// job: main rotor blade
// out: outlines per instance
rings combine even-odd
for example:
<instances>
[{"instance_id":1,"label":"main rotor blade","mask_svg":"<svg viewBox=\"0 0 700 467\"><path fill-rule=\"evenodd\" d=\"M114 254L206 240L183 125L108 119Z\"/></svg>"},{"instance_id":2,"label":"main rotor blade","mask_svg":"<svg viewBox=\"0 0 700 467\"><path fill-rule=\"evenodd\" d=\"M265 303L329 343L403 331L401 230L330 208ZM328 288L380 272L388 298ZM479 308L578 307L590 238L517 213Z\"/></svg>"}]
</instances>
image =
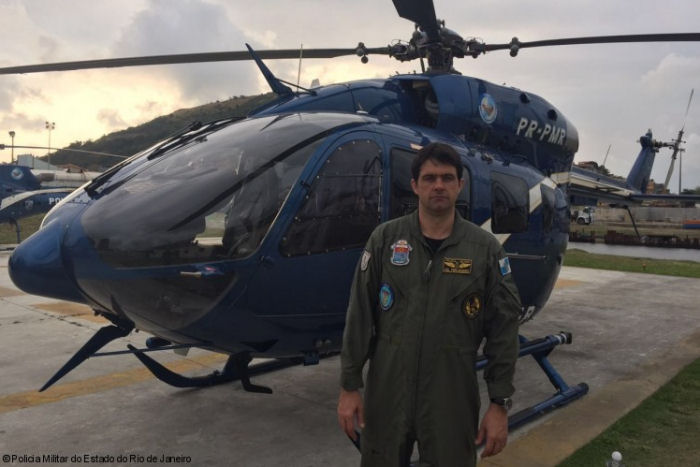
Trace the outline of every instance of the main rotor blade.
<instances>
[{"instance_id":1,"label":"main rotor blade","mask_svg":"<svg viewBox=\"0 0 700 467\"><path fill-rule=\"evenodd\" d=\"M425 31L430 41L439 41L439 28L437 22L433 1L431 0L393 0L394 5L400 17L407 19L416 23Z\"/></svg>"},{"instance_id":2,"label":"main rotor blade","mask_svg":"<svg viewBox=\"0 0 700 467\"><path fill-rule=\"evenodd\" d=\"M670 164L664 184L664 188L668 189L670 180L674 169L674 165L675 163L676 157L672 157L671 160Z\"/></svg>"},{"instance_id":3,"label":"main rotor blade","mask_svg":"<svg viewBox=\"0 0 700 467\"><path fill-rule=\"evenodd\" d=\"M217 52L163 55L120 58L77 61L9 67L0 68L0 75L7 74L18 74L57 71L138 66L211 62L253 60L247 51L230 51L228 52ZM339 48L335 49L304 49L304 58L331 58L348 55L353 55L357 54L357 48ZM299 49L282 49L280 50L262 50L256 52L261 59L299 59ZM389 47L381 47L379 48L363 48L362 53L367 54L380 54L389 55Z\"/></svg>"},{"instance_id":4,"label":"main rotor blade","mask_svg":"<svg viewBox=\"0 0 700 467\"><path fill-rule=\"evenodd\" d=\"M690 94L689 99L686 110L682 127L681 131L683 131L685 126L686 121L690 106L693 98L694 92L694 88L692 88Z\"/></svg>"},{"instance_id":5,"label":"main rotor blade","mask_svg":"<svg viewBox=\"0 0 700 467\"><path fill-rule=\"evenodd\" d=\"M597 36L570 38L553 39L527 42L519 42L516 37L509 44L485 44L482 50L487 51L510 49L514 47L522 48L552 46L588 44L613 43L652 42L671 42L694 41L700 41L700 33L664 33L660 34L645 34L627 35Z\"/></svg>"}]
</instances>

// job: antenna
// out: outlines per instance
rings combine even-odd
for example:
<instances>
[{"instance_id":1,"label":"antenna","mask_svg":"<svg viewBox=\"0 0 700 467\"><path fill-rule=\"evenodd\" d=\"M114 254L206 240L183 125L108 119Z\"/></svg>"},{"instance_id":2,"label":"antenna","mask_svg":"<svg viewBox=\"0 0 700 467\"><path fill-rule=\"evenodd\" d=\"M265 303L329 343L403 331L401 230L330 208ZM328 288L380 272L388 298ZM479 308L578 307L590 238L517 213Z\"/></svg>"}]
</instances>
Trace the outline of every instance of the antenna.
<instances>
[{"instance_id":1,"label":"antenna","mask_svg":"<svg viewBox=\"0 0 700 467\"><path fill-rule=\"evenodd\" d=\"M608 156L611 148L611 144L610 144L606 152L606 154L603 161L602 165L605 166L607 159Z\"/></svg>"},{"instance_id":2,"label":"antenna","mask_svg":"<svg viewBox=\"0 0 700 467\"><path fill-rule=\"evenodd\" d=\"M682 155L685 149L679 149L679 183L678 194L680 195L682 192ZM694 87L691 91L685 113L683 125L681 131L681 135L684 129L687 117L692 100L694 93ZM680 135L679 138L680 140Z\"/></svg>"},{"instance_id":3,"label":"antenna","mask_svg":"<svg viewBox=\"0 0 700 467\"><path fill-rule=\"evenodd\" d=\"M692 100L694 93L694 87L691 91L684 118L683 127L682 125L682 130L684 130L685 125L687 117Z\"/></svg>"},{"instance_id":4,"label":"antenna","mask_svg":"<svg viewBox=\"0 0 700 467\"><path fill-rule=\"evenodd\" d=\"M303 55L303 44L304 43L300 44L298 72L297 86L295 87L299 88L300 81L301 67Z\"/></svg>"},{"instance_id":5,"label":"antenna","mask_svg":"<svg viewBox=\"0 0 700 467\"><path fill-rule=\"evenodd\" d=\"M682 192L682 154L683 150L681 149L679 153L679 183L678 194L680 195Z\"/></svg>"},{"instance_id":6,"label":"antenna","mask_svg":"<svg viewBox=\"0 0 700 467\"><path fill-rule=\"evenodd\" d=\"M694 93L694 89L691 89L682 127L679 131L675 140L669 143L662 143L660 147L668 147L673 149L670 166L666 177L664 186L670 192L669 185L674 166L675 161L678 156L679 159L679 183L678 194L681 194L682 186L682 153L685 151L679 146L685 142L682 138L684 134L684 130L687 117Z\"/></svg>"}]
</instances>

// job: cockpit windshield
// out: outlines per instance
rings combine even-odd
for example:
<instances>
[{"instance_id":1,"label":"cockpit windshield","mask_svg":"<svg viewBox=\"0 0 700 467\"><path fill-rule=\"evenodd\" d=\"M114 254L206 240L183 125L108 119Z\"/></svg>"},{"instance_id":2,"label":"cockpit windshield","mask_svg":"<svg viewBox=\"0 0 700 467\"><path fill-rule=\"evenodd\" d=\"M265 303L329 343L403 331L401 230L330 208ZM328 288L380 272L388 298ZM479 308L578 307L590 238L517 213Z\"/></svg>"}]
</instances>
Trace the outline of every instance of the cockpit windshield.
<instances>
[{"instance_id":1,"label":"cockpit windshield","mask_svg":"<svg viewBox=\"0 0 700 467\"><path fill-rule=\"evenodd\" d=\"M154 266L214 261L245 257L257 249L306 163L329 132L341 126L365 123L368 118L349 114L317 114L278 115L244 120L190 141L149 160L147 152L112 177L82 216L83 228L104 260L116 267Z\"/></svg>"}]
</instances>

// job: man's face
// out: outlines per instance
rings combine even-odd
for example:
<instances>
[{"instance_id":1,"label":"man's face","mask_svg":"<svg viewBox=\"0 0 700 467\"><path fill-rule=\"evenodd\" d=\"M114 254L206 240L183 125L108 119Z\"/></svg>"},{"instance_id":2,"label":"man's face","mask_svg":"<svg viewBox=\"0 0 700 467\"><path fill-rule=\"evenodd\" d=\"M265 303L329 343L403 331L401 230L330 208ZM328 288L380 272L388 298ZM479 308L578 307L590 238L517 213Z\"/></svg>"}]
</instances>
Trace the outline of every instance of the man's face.
<instances>
[{"instance_id":1,"label":"man's face","mask_svg":"<svg viewBox=\"0 0 700 467\"><path fill-rule=\"evenodd\" d=\"M411 179L411 185L414 192L419 197L419 204L430 213L437 214L441 214L451 210L455 205L458 195L462 188L464 181L458 178L456 168L452 165L440 163L429 158L421 167L418 180Z\"/></svg>"}]
</instances>

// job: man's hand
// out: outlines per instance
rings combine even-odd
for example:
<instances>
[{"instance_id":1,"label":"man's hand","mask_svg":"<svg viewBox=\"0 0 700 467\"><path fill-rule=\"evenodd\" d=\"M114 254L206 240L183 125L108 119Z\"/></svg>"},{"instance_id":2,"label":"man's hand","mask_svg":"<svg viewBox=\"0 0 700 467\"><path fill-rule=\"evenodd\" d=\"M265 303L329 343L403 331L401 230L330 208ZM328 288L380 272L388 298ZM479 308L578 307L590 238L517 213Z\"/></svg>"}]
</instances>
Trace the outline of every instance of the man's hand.
<instances>
[{"instance_id":1,"label":"man's hand","mask_svg":"<svg viewBox=\"0 0 700 467\"><path fill-rule=\"evenodd\" d=\"M357 423L361 429L364 428L364 411L362 397L358 390L352 391L348 391L341 389L337 410L339 423L344 432L354 441L356 441L355 422L357 418Z\"/></svg>"},{"instance_id":2,"label":"man's hand","mask_svg":"<svg viewBox=\"0 0 700 467\"><path fill-rule=\"evenodd\" d=\"M480 458L483 458L496 455L503 450L507 443L508 431L508 422L507 411L502 407L496 404L491 403L483 417L476 440L476 445L480 445L485 442L485 445Z\"/></svg>"}]
</instances>

